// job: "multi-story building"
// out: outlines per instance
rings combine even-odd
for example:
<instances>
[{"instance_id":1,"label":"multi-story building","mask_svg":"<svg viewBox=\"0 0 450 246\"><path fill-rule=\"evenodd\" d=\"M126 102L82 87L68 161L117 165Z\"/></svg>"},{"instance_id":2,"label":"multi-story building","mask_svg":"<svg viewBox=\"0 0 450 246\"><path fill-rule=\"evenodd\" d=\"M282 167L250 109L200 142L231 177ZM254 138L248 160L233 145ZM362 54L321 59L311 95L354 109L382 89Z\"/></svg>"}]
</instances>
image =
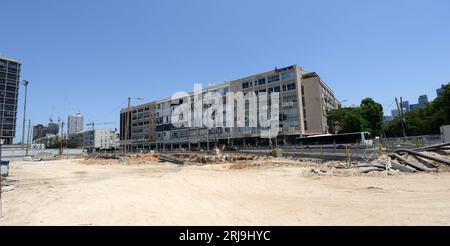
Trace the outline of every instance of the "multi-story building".
<instances>
[{"instance_id":1,"label":"multi-story building","mask_svg":"<svg viewBox=\"0 0 450 246\"><path fill-rule=\"evenodd\" d=\"M46 126L42 125L43 124L39 124L34 126L33 127L32 139L33 141L46 136Z\"/></svg>"},{"instance_id":2,"label":"multi-story building","mask_svg":"<svg viewBox=\"0 0 450 246\"><path fill-rule=\"evenodd\" d=\"M20 77L21 65L18 61L4 57L0 57L0 139L3 139L5 144L12 144L15 136L17 111L18 93Z\"/></svg>"},{"instance_id":3,"label":"multi-story building","mask_svg":"<svg viewBox=\"0 0 450 246\"><path fill-rule=\"evenodd\" d=\"M419 96L418 102L419 106L422 106L420 107L424 106L429 102L428 97L427 95L423 95Z\"/></svg>"},{"instance_id":4,"label":"multi-story building","mask_svg":"<svg viewBox=\"0 0 450 246\"><path fill-rule=\"evenodd\" d=\"M149 146L149 143L154 143L156 140L156 102L151 103L145 104L139 106L133 107L130 113L127 117L127 109L123 109L121 112L120 123L120 139L123 141L133 142L134 146L140 146L143 150L145 145L148 150ZM126 122L127 118L129 118L128 124ZM125 130L128 125L128 132ZM125 137L125 134L128 134L128 138Z\"/></svg>"},{"instance_id":5,"label":"multi-story building","mask_svg":"<svg viewBox=\"0 0 450 246\"><path fill-rule=\"evenodd\" d=\"M400 105L403 109L404 114L405 113L410 111L410 105L409 101L403 101L404 102L400 103Z\"/></svg>"},{"instance_id":6,"label":"multi-story building","mask_svg":"<svg viewBox=\"0 0 450 246\"><path fill-rule=\"evenodd\" d=\"M428 101L429 103L427 95L423 95L419 96L418 100L418 104L412 104L410 105L410 109L411 111L417 109L423 108L427 105Z\"/></svg>"},{"instance_id":7,"label":"multi-story building","mask_svg":"<svg viewBox=\"0 0 450 246\"><path fill-rule=\"evenodd\" d=\"M49 122L47 128L45 130L45 135L58 135L60 132L59 129L59 124L57 123ZM61 134L63 134L63 132L61 132Z\"/></svg>"},{"instance_id":8,"label":"multi-story building","mask_svg":"<svg viewBox=\"0 0 450 246\"><path fill-rule=\"evenodd\" d=\"M294 144L297 137L301 136L328 133L327 116L327 111L340 107L340 103L328 85L315 73L309 73L297 65L273 70L248 77L203 88L203 93L216 92L223 96L224 108L227 108L226 92L241 92L245 95L252 93L256 94L265 92L269 94L279 92L279 133L275 141L279 144ZM132 107L131 112L126 109L121 109L121 125L120 129L122 145L129 144L133 150L146 149L171 149L175 148L196 149L208 149L215 143L236 146L267 146L274 144L270 138L261 138L261 127L252 125L250 121L252 112L246 102L244 118L245 126L237 127L227 127L224 116L224 126L211 128L201 127L195 122L194 111L191 116L191 124L197 127L174 127L171 120L172 113L178 105L182 104L184 100L168 98L139 106ZM189 93L191 101L191 109L194 109L194 92ZM203 111L212 106L203 101ZM236 126L237 119L235 116L233 125ZM127 132L129 137L124 137Z\"/></svg>"},{"instance_id":9,"label":"multi-story building","mask_svg":"<svg viewBox=\"0 0 450 246\"><path fill-rule=\"evenodd\" d=\"M83 140L83 147L89 152L94 152L104 150L113 150L120 146L119 145L118 135L116 130L100 129L94 129L96 130L91 130L77 133L72 136L73 138L77 135L81 135Z\"/></svg>"},{"instance_id":10,"label":"multi-story building","mask_svg":"<svg viewBox=\"0 0 450 246\"><path fill-rule=\"evenodd\" d=\"M33 130L32 139L33 141L41 138L45 138L47 137L54 136L58 135L59 131L59 126L57 123L53 123L52 121L50 122L49 122L47 126L40 124L33 126Z\"/></svg>"},{"instance_id":11,"label":"multi-story building","mask_svg":"<svg viewBox=\"0 0 450 246\"><path fill-rule=\"evenodd\" d=\"M438 97L439 96L443 95L444 91L445 85L442 85L441 88L436 89L436 93Z\"/></svg>"},{"instance_id":12,"label":"multi-story building","mask_svg":"<svg viewBox=\"0 0 450 246\"><path fill-rule=\"evenodd\" d=\"M79 113L75 114L77 115L69 115L68 118L68 133L69 135L77 133L83 131L83 127L84 121L83 116Z\"/></svg>"},{"instance_id":13,"label":"multi-story building","mask_svg":"<svg viewBox=\"0 0 450 246\"><path fill-rule=\"evenodd\" d=\"M81 148L86 149L87 152L110 151L116 150L120 147L119 142L119 135L116 129L97 129L79 132L67 136L63 134L62 138L66 140L68 148ZM35 144L44 144L47 146L54 146L58 144L62 136L54 135L48 135L44 137L39 138L34 141Z\"/></svg>"},{"instance_id":14,"label":"multi-story building","mask_svg":"<svg viewBox=\"0 0 450 246\"><path fill-rule=\"evenodd\" d=\"M384 123L386 124L394 119L393 118L392 116L384 116L383 119Z\"/></svg>"}]
</instances>

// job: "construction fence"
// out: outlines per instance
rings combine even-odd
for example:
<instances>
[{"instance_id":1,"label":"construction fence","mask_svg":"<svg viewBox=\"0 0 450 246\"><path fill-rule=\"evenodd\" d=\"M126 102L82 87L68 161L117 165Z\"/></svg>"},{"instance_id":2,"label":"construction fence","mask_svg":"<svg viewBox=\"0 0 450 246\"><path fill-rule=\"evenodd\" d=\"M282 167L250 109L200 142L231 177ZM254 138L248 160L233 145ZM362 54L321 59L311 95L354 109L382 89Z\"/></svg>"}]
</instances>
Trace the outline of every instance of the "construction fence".
<instances>
[{"instance_id":1,"label":"construction fence","mask_svg":"<svg viewBox=\"0 0 450 246\"><path fill-rule=\"evenodd\" d=\"M394 151L398 149L413 149L420 148L426 146L444 143L444 138L440 135L425 135L421 136L406 137L398 138L384 138L375 140L375 146L384 150L389 151Z\"/></svg>"}]
</instances>

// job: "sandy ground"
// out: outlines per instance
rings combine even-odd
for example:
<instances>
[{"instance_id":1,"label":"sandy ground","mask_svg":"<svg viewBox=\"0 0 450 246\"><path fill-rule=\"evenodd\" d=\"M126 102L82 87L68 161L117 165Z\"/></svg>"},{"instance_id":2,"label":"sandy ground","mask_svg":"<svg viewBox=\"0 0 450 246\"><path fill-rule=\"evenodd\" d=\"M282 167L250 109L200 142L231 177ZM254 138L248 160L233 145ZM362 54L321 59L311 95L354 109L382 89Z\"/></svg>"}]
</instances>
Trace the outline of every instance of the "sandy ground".
<instances>
[{"instance_id":1,"label":"sandy ground","mask_svg":"<svg viewBox=\"0 0 450 246\"><path fill-rule=\"evenodd\" d=\"M12 164L9 179L14 182L15 189L4 193L3 210L4 217L0 219L0 225L450 225L450 173L421 174L387 174L347 176L329 176L307 175L304 168L284 166L258 167L233 169L228 165L191 166L179 167L169 164L154 163L137 165L108 165L88 164L79 160L66 160L62 161Z\"/></svg>"}]
</instances>

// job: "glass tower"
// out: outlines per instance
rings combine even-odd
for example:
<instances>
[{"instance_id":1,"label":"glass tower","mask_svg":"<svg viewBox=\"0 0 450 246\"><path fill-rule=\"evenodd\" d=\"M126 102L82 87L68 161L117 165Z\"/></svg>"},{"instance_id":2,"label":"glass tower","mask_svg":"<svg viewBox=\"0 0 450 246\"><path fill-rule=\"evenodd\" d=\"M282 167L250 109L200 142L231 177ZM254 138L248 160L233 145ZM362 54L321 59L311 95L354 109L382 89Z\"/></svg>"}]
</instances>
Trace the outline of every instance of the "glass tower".
<instances>
[{"instance_id":1,"label":"glass tower","mask_svg":"<svg viewBox=\"0 0 450 246\"><path fill-rule=\"evenodd\" d=\"M0 138L4 140L4 144L12 144L15 136L18 95L18 91L20 78L20 68L21 64L17 61L8 58L0 57Z\"/></svg>"}]
</instances>

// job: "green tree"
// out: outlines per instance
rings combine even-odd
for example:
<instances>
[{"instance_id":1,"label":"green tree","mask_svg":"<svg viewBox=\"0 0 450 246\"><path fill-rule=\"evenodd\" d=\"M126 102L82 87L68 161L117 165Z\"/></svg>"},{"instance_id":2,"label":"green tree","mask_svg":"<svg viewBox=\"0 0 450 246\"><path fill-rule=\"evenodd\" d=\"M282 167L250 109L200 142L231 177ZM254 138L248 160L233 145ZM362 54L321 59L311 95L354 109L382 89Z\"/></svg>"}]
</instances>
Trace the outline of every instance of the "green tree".
<instances>
[{"instance_id":1,"label":"green tree","mask_svg":"<svg viewBox=\"0 0 450 246\"><path fill-rule=\"evenodd\" d=\"M436 98L434 101L428 104L423 108L413 110L409 112L405 113L405 128L407 136L413 136L431 134L439 134L440 126L450 124L450 83L444 87L444 93ZM400 118L398 117L391 121L383 128L387 136L394 137L403 137L400 122Z\"/></svg>"},{"instance_id":2,"label":"green tree","mask_svg":"<svg viewBox=\"0 0 450 246\"><path fill-rule=\"evenodd\" d=\"M367 121L362 117L361 111L359 107L351 107L349 108L343 108L332 110L328 113L328 124L330 128L330 132L335 133L345 133L360 132L364 130L364 126L367 125Z\"/></svg>"},{"instance_id":3,"label":"green tree","mask_svg":"<svg viewBox=\"0 0 450 246\"><path fill-rule=\"evenodd\" d=\"M367 125L363 127L368 130L372 135L373 136L378 136L382 133L383 123L383 108L381 104L376 102L371 98L367 98L362 100L360 108L361 109L361 113L364 119L366 120L367 124Z\"/></svg>"},{"instance_id":4,"label":"green tree","mask_svg":"<svg viewBox=\"0 0 450 246\"><path fill-rule=\"evenodd\" d=\"M384 133L387 135L385 136L394 137L402 137L403 133L402 132L401 126L400 117L397 117L395 118L386 124L384 126Z\"/></svg>"}]
</instances>

